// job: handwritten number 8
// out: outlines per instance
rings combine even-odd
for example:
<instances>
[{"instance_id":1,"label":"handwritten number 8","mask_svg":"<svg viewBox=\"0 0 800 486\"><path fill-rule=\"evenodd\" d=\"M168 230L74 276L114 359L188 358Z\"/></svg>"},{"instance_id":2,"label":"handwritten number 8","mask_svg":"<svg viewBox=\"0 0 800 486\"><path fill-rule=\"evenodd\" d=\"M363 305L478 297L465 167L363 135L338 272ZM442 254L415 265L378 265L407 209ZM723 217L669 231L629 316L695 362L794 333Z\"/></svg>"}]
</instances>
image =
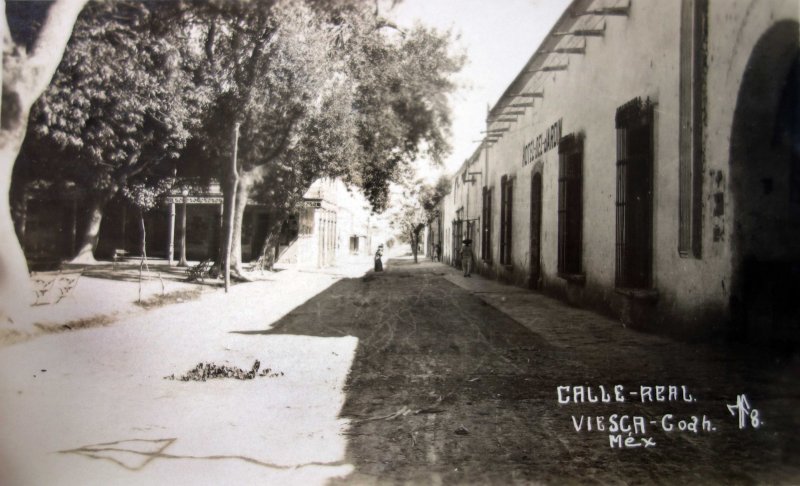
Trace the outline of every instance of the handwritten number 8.
<instances>
[{"instance_id":1,"label":"handwritten number 8","mask_svg":"<svg viewBox=\"0 0 800 486\"><path fill-rule=\"evenodd\" d=\"M753 409L750 413L750 418L751 426L754 428L758 428L761 424L758 411L757 409Z\"/></svg>"}]
</instances>

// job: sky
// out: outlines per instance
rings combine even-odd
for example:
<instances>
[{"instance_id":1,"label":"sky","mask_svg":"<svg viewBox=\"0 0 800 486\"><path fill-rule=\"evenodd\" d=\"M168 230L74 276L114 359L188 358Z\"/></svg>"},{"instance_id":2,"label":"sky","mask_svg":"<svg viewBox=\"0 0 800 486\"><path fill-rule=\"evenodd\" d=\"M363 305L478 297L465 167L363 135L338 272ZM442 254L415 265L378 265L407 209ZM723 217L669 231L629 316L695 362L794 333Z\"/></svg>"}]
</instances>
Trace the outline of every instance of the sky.
<instances>
[{"instance_id":1,"label":"sky","mask_svg":"<svg viewBox=\"0 0 800 486\"><path fill-rule=\"evenodd\" d=\"M485 128L486 108L493 106L519 72L568 5L571 0L404 0L391 11L383 14L392 18L402 27L410 27L417 21L441 30L450 29L460 37L455 45L467 55L467 63L455 79L459 87L451 98L453 113L452 136L452 152L445 162L445 173L452 174L474 152ZM428 168L428 163L422 162L418 170L431 181L439 171Z\"/></svg>"}]
</instances>

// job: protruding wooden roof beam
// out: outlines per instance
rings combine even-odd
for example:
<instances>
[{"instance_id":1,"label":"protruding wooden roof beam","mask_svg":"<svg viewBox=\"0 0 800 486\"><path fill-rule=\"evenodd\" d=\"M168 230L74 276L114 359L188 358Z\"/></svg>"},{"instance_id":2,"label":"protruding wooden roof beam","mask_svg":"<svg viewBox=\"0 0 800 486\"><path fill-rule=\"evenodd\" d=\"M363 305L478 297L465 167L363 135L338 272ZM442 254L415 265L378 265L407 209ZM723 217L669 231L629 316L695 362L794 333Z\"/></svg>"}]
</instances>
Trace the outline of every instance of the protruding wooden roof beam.
<instances>
[{"instance_id":1,"label":"protruding wooden roof beam","mask_svg":"<svg viewBox=\"0 0 800 486\"><path fill-rule=\"evenodd\" d=\"M545 66L539 69L531 70L526 70L525 73L549 72L560 71L564 71L568 69L568 63L563 65L559 65Z\"/></svg>"},{"instance_id":2,"label":"protruding wooden roof beam","mask_svg":"<svg viewBox=\"0 0 800 486\"><path fill-rule=\"evenodd\" d=\"M515 122L518 120L515 118L504 118L502 117L495 120L493 121L500 122Z\"/></svg>"},{"instance_id":3,"label":"protruding wooden roof beam","mask_svg":"<svg viewBox=\"0 0 800 486\"><path fill-rule=\"evenodd\" d=\"M586 54L585 45L584 46L578 47L555 48L555 49L548 51L540 51L536 53L537 56L541 55L554 54L575 54L584 55Z\"/></svg>"},{"instance_id":4,"label":"protruding wooden roof beam","mask_svg":"<svg viewBox=\"0 0 800 486\"><path fill-rule=\"evenodd\" d=\"M512 103L508 105L508 107L517 108L529 108L534 106L534 102L531 102L527 103Z\"/></svg>"},{"instance_id":5,"label":"protruding wooden roof beam","mask_svg":"<svg viewBox=\"0 0 800 486\"><path fill-rule=\"evenodd\" d=\"M588 16L628 16L629 14L631 4L630 0L629 0L626 6L617 6L605 7L601 8L577 13L573 11L571 14L573 17Z\"/></svg>"},{"instance_id":6,"label":"protruding wooden roof beam","mask_svg":"<svg viewBox=\"0 0 800 486\"><path fill-rule=\"evenodd\" d=\"M572 31L566 32L555 32L550 35L557 37L569 36L590 37L600 37L604 36L605 28L605 21L603 21L602 28L596 29L577 29Z\"/></svg>"},{"instance_id":7,"label":"protruding wooden roof beam","mask_svg":"<svg viewBox=\"0 0 800 486\"><path fill-rule=\"evenodd\" d=\"M503 127L505 128L500 128L492 129L481 131L481 133L485 133L489 134L493 133L504 132L510 130L510 128L508 127Z\"/></svg>"},{"instance_id":8,"label":"protruding wooden roof beam","mask_svg":"<svg viewBox=\"0 0 800 486\"><path fill-rule=\"evenodd\" d=\"M521 92L523 93L519 93L511 95L511 97L516 97L535 98L544 98L544 93L542 92Z\"/></svg>"}]
</instances>

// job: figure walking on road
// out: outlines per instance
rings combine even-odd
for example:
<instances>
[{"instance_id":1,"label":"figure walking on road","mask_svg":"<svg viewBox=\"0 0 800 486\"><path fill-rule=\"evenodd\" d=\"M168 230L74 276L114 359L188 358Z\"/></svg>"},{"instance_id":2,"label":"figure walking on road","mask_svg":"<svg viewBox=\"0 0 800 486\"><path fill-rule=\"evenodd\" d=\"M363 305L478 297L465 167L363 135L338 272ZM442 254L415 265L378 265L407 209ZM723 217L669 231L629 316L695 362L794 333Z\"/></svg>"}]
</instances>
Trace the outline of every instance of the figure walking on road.
<instances>
[{"instance_id":1,"label":"figure walking on road","mask_svg":"<svg viewBox=\"0 0 800 486\"><path fill-rule=\"evenodd\" d=\"M383 248L383 244L379 245L379 246L375 255L374 264L374 271L377 272L382 272L383 270L382 258Z\"/></svg>"},{"instance_id":2,"label":"figure walking on road","mask_svg":"<svg viewBox=\"0 0 800 486\"><path fill-rule=\"evenodd\" d=\"M473 251L471 246L472 240L470 239L465 239L462 246L461 251L461 258L462 266L464 273L464 277L471 277L471 272L473 264L474 256Z\"/></svg>"}]
</instances>

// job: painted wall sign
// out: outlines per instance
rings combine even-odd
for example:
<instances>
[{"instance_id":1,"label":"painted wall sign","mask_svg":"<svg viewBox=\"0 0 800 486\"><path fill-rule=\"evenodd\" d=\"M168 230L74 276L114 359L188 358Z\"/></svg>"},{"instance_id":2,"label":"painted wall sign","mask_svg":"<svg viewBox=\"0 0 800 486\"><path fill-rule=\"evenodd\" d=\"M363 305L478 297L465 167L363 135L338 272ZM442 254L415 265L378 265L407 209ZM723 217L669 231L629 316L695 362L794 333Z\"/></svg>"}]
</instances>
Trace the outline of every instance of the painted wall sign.
<instances>
[{"instance_id":1,"label":"painted wall sign","mask_svg":"<svg viewBox=\"0 0 800 486\"><path fill-rule=\"evenodd\" d=\"M543 132L526 144L523 149L522 165L524 167L534 162L547 152L552 149L558 146L562 130L562 119L554 123Z\"/></svg>"},{"instance_id":2,"label":"painted wall sign","mask_svg":"<svg viewBox=\"0 0 800 486\"><path fill-rule=\"evenodd\" d=\"M187 204L221 204L223 200L222 196L167 196L164 201L168 204L173 204L171 203L179 204L184 202L184 198Z\"/></svg>"}]
</instances>

